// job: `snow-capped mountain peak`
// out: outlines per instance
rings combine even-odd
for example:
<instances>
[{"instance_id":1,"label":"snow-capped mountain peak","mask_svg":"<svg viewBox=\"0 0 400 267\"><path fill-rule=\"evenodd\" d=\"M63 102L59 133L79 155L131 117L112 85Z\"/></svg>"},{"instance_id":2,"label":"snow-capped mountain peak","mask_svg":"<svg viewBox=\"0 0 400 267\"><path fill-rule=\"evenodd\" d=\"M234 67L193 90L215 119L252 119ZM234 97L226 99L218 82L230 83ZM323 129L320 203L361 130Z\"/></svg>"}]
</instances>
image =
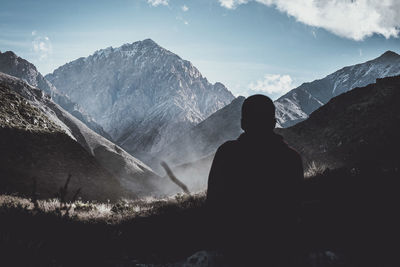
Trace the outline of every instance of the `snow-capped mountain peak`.
<instances>
[{"instance_id":1,"label":"snow-capped mountain peak","mask_svg":"<svg viewBox=\"0 0 400 267\"><path fill-rule=\"evenodd\" d=\"M46 76L56 87L75 101L86 108L87 112L116 140L126 149L134 155L146 159L145 154L155 154L178 134L200 122L219 109L231 102L234 97L222 83L210 84L193 64L159 45L149 38L142 41L126 44L116 48L111 47L99 50L85 58L78 59L56 69L53 73Z\"/></svg>"},{"instance_id":2,"label":"snow-capped mountain peak","mask_svg":"<svg viewBox=\"0 0 400 267\"><path fill-rule=\"evenodd\" d=\"M395 76L400 74L400 55L392 51L386 51L384 54L372 60L363 63L345 67L323 78L309 83L305 83L294 89L278 99L275 103L277 107L277 117L280 124L284 127L291 126L307 118L314 111L328 102L332 98L357 87L362 87L375 82L377 78L382 78L390 76Z\"/></svg>"}]
</instances>

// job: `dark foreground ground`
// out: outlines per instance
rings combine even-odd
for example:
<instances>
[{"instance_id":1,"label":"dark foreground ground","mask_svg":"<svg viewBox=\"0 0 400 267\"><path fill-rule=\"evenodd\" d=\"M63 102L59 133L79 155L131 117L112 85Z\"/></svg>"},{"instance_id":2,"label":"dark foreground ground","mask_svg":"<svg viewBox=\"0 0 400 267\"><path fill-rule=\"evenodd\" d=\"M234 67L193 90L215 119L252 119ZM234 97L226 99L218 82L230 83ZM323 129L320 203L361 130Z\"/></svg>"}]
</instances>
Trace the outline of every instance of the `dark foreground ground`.
<instances>
[{"instance_id":1,"label":"dark foreground ground","mask_svg":"<svg viewBox=\"0 0 400 267\"><path fill-rule=\"evenodd\" d=\"M0 196L0 266L211 266L204 257L215 262L224 262L223 257L212 252L213 247L209 240L204 207L204 192L191 196L178 195L171 198L160 200L151 199L136 201L126 201L115 204L103 203L86 203L78 201L69 204L61 203L59 199L38 201L6 195ZM306 252L304 261L306 266L400 266L399 250L400 246L399 230L400 224L400 177L398 168L385 169L375 169L369 165L362 168L344 169L324 172L307 179L305 185L301 219L298 226L301 237L301 250ZM244 212L238 210L238 216L244 216ZM197 252L196 256L186 259ZM198 251L211 251L207 253ZM202 265L198 261L204 261Z\"/></svg>"}]
</instances>

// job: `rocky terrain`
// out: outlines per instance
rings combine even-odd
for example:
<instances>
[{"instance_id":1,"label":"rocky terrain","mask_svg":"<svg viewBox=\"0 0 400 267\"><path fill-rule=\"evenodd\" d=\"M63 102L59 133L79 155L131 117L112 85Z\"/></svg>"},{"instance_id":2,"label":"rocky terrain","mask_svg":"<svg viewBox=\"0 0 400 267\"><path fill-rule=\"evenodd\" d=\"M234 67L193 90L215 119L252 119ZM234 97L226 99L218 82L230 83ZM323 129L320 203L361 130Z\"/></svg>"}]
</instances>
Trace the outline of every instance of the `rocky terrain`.
<instances>
[{"instance_id":1,"label":"rocky terrain","mask_svg":"<svg viewBox=\"0 0 400 267\"><path fill-rule=\"evenodd\" d=\"M88 57L75 60L60 67L46 77L57 89L66 94L75 102L85 107L87 112L105 129L118 144L132 154L146 161L153 156L181 133L202 121L213 113L231 102L235 97L220 83L210 84L190 62L163 48L150 39L147 39L115 48L111 47L97 51Z\"/></svg>"}]
</instances>

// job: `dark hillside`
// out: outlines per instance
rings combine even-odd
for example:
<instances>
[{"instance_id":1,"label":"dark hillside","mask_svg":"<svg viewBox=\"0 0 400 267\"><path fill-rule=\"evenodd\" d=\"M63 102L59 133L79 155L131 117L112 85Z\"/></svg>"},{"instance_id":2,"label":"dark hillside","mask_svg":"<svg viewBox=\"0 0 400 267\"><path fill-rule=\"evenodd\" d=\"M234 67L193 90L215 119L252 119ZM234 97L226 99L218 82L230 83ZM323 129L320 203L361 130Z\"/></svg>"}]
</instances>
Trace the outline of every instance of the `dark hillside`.
<instances>
[{"instance_id":1,"label":"dark hillside","mask_svg":"<svg viewBox=\"0 0 400 267\"><path fill-rule=\"evenodd\" d=\"M69 174L72 175L70 189L75 192L78 188L82 188L80 196L84 199L116 200L124 195L124 191L113 176L101 166L97 162L87 151L69 136L57 125L52 121L39 109L30 104L27 100L15 92L5 84L0 84L0 192L18 192L19 194L31 196L32 192L33 177L37 182L37 192L40 198L52 198L59 189L65 182ZM41 93L39 89L31 91Z\"/></svg>"},{"instance_id":2,"label":"dark hillside","mask_svg":"<svg viewBox=\"0 0 400 267\"><path fill-rule=\"evenodd\" d=\"M330 167L351 166L367 161L385 167L400 166L400 138L400 76L381 78L376 83L360 88L356 88L332 99L328 103L312 113L307 120L287 129L277 129L278 133L282 134L289 144L298 150L306 162L316 161Z\"/></svg>"}]
</instances>

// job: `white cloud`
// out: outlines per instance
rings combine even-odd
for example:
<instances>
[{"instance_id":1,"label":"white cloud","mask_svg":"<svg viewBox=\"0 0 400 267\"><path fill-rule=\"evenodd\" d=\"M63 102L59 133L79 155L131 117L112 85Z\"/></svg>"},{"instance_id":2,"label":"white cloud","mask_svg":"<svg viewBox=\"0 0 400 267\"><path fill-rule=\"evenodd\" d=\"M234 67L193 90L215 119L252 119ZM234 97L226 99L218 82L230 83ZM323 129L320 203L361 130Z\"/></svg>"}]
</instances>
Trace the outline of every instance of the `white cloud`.
<instances>
[{"instance_id":1,"label":"white cloud","mask_svg":"<svg viewBox=\"0 0 400 267\"><path fill-rule=\"evenodd\" d=\"M184 11L185 12L189 10L189 8L185 5L184 4L181 8L183 12Z\"/></svg>"},{"instance_id":2,"label":"white cloud","mask_svg":"<svg viewBox=\"0 0 400 267\"><path fill-rule=\"evenodd\" d=\"M151 5L156 7L157 6L162 5L167 6L168 4L168 0L147 0L147 2Z\"/></svg>"},{"instance_id":3,"label":"white cloud","mask_svg":"<svg viewBox=\"0 0 400 267\"><path fill-rule=\"evenodd\" d=\"M237 5L244 4L248 3L250 0L217 0L220 2L221 6L222 6L229 9L233 9L237 7Z\"/></svg>"},{"instance_id":4,"label":"white cloud","mask_svg":"<svg viewBox=\"0 0 400 267\"><path fill-rule=\"evenodd\" d=\"M293 89L292 78L288 75L270 74L266 74L263 80L259 80L255 83L250 83L248 87L252 91L265 93L273 95L281 95L287 92L292 89Z\"/></svg>"},{"instance_id":5,"label":"white cloud","mask_svg":"<svg viewBox=\"0 0 400 267\"><path fill-rule=\"evenodd\" d=\"M43 37L39 36L35 31L35 38L32 42L32 49L37 55L39 59L39 60L43 60L47 58L51 54L53 50L52 48L52 44L48 36Z\"/></svg>"},{"instance_id":6,"label":"white cloud","mask_svg":"<svg viewBox=\"0 0 400 267\"><path fill-rule=\"evenodd\" d=\"M31 34L33 35L31 36L35 36L37 33L36 29L35 31L34 29Z\"/></svg>"},{"instance_id":7,"label":"white cloud","mask_svg":"<svg viewBox=\"0 0 400 267\"><path fill-rule=\"evenodd\" d=\"M339 36L359 41L374 34L378 34L382 35L386 38L397 37L400 31L400 1L396 0L334 0L330 1L322 0L219 0L221 6L230 9L235 9L238 5L247 3L250 1L255 1L268 6L274 6L280 11L296 18L298 21L311 26L323 28Z\"/></svg>"}]
</instances>

